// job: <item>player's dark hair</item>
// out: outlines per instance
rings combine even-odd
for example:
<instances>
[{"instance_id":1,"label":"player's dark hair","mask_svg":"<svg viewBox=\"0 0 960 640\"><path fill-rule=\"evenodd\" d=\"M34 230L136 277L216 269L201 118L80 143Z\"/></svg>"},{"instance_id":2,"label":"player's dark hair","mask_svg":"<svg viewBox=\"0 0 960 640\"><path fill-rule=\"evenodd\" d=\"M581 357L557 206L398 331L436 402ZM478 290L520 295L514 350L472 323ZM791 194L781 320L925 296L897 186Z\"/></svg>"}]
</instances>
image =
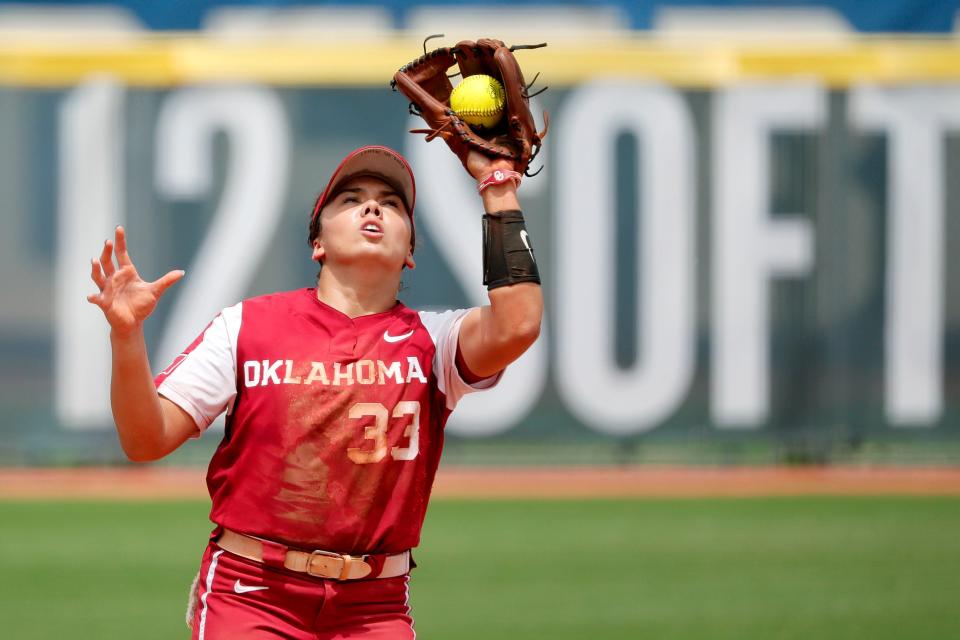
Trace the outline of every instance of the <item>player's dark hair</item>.
<instances>
[{"instance_id":1,"label":"player's dark hair","mask_svg":"<svg viewBox=\"0 0 960 640\"><path fill-rule=\"evenodd\" d=\"M308 246L313 247L313 242L320 234L322 230L321 216L318 214L310 219L308 225L308 239L307 237ZM323 266L322 262L319 262L320 267L315 278L319 279ZM316 206L321 196L318 196L311 211L316 211Z\"/></svg>"},{"instance_id":2,"label":"player's dark hair","mask_svg":"<svg viewBox=\"0 0 960 640\"><path fill-rule=\"evenodd\" d=\"M322 230L321 216L319 214L314 218L311 219L308 224L308 236L307 240L309 246L313 247L313 242L320 234Z\"/></svg>"}]
</instances>

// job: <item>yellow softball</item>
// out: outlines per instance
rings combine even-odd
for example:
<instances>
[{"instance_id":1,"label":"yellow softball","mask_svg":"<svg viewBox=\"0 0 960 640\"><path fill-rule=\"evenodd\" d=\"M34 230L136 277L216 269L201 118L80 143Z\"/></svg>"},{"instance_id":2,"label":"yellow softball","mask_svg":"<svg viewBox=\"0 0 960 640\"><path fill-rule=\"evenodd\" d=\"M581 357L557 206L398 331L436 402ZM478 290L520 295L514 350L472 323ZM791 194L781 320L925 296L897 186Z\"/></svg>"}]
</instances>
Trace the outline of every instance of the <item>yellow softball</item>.
<instances>
[{"instance_id":1,"label":"yellow softball","mask_svg":"<svg viewBox=\"0 0 960 640\"><path fill-rule=\"evenodd\" d=\"M478 74L465 77L453 90L450 97L450 106L464 121L473 126L492 128L496 126L502 116L505 99L504 88L498 80L488 75Z\"/></svg>"}]
</instances>

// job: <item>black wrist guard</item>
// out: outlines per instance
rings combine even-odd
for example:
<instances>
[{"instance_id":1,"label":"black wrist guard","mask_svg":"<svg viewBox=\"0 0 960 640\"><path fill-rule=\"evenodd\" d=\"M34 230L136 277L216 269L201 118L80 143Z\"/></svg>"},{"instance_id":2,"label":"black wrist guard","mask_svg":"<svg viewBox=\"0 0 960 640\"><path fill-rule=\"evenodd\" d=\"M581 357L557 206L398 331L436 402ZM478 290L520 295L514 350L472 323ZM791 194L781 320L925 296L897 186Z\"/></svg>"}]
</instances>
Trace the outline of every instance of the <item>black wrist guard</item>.
<instances>
[{"instance_id":1,"label":"black wrist guard","mask_svg":"<svg viewBox=\"0 0 960 640\"><path fill-rule=\"evenodd\" d=\"M541 283L537 265L521 211L513 210L499 213L495 215L487 214L483 215L483 233L484 237L483 254L483 283L489 290L522 282L530 282Z\"/></svg>"}]
</instances>

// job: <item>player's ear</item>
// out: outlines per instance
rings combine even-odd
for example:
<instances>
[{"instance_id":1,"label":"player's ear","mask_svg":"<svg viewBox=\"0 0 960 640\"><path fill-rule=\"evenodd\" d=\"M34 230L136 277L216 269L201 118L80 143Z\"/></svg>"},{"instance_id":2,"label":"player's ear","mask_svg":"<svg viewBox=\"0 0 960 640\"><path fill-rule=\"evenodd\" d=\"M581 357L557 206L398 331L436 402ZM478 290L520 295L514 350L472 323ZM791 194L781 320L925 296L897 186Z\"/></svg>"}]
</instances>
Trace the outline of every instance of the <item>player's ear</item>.
<instances>
[{"instance_id":1,"label":"player's ear","mask_svg":"<svg viewBox=\"0 0 960 640\"><path fill-rule=\"evenodd\" d=\"M313 240L312 246L313 244L312 259L313 261L322 262L325 257L325 251L319 237L318 237Z\"/></svg>"},{"instance_id":2,"label":"player's ear","mask_svg":"<svg viewBox=\"0 0 960 640\"><path fill-rule=\"evenodd\" d=\"M413 256L413 252L412 248L411 248L405 258L404 265L405 266L410 269L415 269L416 266L415 261Z\"/></svg>"}]
</instances>

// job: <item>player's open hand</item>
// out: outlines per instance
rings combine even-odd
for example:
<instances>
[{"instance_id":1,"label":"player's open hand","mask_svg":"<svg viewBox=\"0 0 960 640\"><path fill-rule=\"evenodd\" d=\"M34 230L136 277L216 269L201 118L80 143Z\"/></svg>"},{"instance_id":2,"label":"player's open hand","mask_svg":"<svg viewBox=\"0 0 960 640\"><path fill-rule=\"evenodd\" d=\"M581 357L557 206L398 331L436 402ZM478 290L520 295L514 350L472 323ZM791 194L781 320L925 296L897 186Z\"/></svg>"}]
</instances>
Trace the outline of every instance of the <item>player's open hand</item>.
<instances>
[{"instance_id":1,"label":"player's open hand","mask_svg":"<svg viewBox=\"0 0 960 640\"><path fill-rule=\"evenodd\" d=\"M100 258L91 260L91 277L101 292L87 296L88 301L100 307L115 334L121 336L125 336L139 329L144 321L154 309L161 295L174 283L184 276L184 272L180 270L171 271L154 282L146 282L140 277L128 253L124 229L118 225L116 229L115 241L106 240Z\"/></svg>"}]
</instances>

